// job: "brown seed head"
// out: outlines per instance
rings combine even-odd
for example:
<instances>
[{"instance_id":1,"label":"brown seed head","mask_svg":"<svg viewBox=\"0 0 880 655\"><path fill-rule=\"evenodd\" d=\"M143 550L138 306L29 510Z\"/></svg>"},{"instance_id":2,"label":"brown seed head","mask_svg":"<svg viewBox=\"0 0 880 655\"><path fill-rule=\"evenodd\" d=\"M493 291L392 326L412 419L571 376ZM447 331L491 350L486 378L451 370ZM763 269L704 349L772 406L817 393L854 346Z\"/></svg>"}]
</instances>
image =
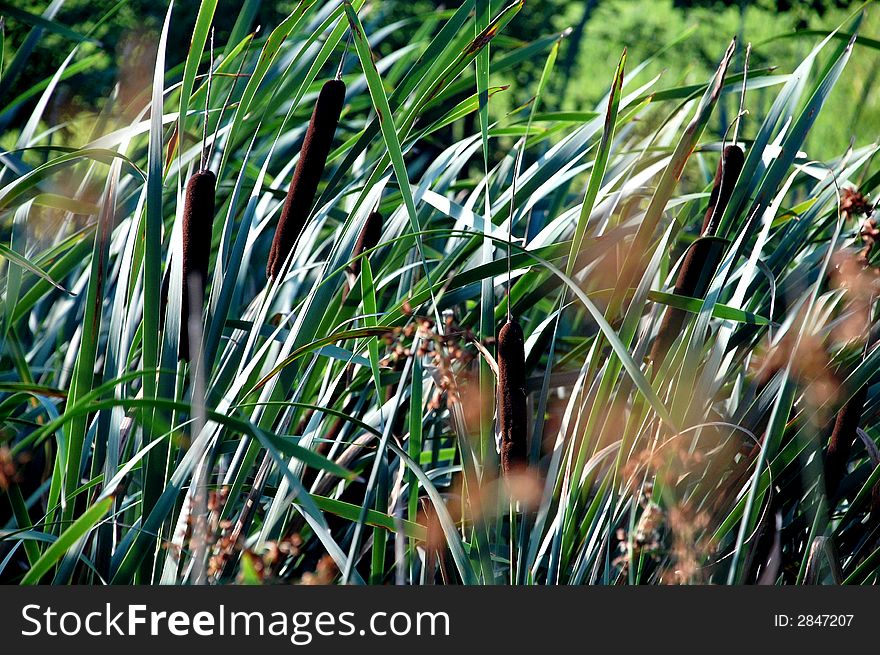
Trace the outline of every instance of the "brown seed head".
<instances>
[{"instance_id":1,"label":"brown seed head","mask_svg":"<svg viewBox=\"0 0 880 655\"><path fill-rule=\"evenodd\" d=\"M347 267L348 279L348 284L343 288L342 295L342 302L345 303L352 285L360 274L362 266L362 259L358 256L379 244L381 238L383 219L382 215L378 212L374 211L369 214L356 242L352 252L352 263Z\"/></svg>"},{"instance_id":2,"label":"brown seed head","mask_svg":"<svg viewBox=\"0 0 880 655\"><path fill-rule=\"evenodd\" d=\"M204 304L205 287L208 279L208 271L215 206L215 198L216 176L209 170L204 170L193 175L187 183L183 215L182 234L182 281L181 320L179 346L179 358L189 360L189 346L188 319L191 311L200 317ZM199 306L190 309L190 295L189 282L191 277L197 278L199 286Z\"/></svg>"},{"instance_id":3,"label":"brown seed head","mask_svg":"<svg viewBox=\"0 0 880 655\"><path fill-rule=\"evenodd\" d=\"M345 100L345 83L333 78L324 84L316 102L284 204L269 255L266 275L272 280L278 275L292 248L307 222L324 169Z\"/></svg>"},{"instance_id":4,"label":"brown seed head","mask_svg":"<svg viewBox=\"0 0 880 655\"><path fill-rule=\"evenodd\" d=\"M500 330L498 336L498 418L501 441L501 462L503 474L508 475L526 466L528 462L526 394L524 344L523 332L519 323L511 319Z\"/></svg>"},{"instance_id":5,"label":"brown seed head","mask_svg":"<svg viewBox=\"0 0 880 655\"><path fill-rule=\"evenodd\" d=\"M356 258L364 252L373 248L380 242L383 223L383 218L380 213L374 211L369 214L356 242L352 254L352 259ZM350 267L351 272L356 276L360 273L362 262L360 258L353 261Z\"/></svg>"},{"instance_id":6,"label":"brown seed head","mask_svg":"<svg viewBox=\"0 0 880 655\"><path fill-rule=\"evenodd\" d=\"M710 197L709 203L706 209L701 233L705 236L714 234L719 222L725 211L744 164L745 157L742 149L736 145L729 145L724 148L717 170Z\"/></svg>"},{"instance_id":7,"label":"brown seed head","mask_svg":"<svg viewBox=\"0 0 880 655\"><path fill-rule=\"evenodd\" d=\"M706 239L700 239L693 243L686 254L679 272L673 293L703 299L706 293L723 255L723 248L719 242ZM708 205L705 212L701 236L714 236L720 219L726 208L744 163L744 153L737 145L730 145L724 149L716 174ZM680 333L686 317L686 311L670 307L667 310L651 351L650 357L657 368Z\"/></svg>"}]
</instances>

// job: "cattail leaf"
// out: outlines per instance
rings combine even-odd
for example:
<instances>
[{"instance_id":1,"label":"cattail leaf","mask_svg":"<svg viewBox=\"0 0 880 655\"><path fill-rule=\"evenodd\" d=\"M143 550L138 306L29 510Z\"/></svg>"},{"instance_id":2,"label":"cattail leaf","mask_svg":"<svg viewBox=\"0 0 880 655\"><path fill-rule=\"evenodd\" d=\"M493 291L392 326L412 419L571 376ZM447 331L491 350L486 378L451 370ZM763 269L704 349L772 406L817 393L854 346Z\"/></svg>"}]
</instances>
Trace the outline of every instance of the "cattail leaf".
<instances>
[{"instance_id":1,"label":"cattail leaf","mask_svg":"<svg viewBox=\"0 0 880 655\"><path fill-rule=\"evenodd\" d=\"M774 100L748 150L739 183L736 187L716 233L721 236L727 235L734 221L745 210L745 204L750 197L755 197L766 170L763 160L764 153L774 137L774 131L778 124L785 125L787 121L793 120L793 114L807 78L811 71L817 57L832 37L828 35L810 51L789 78Z\"/></svg>"},{"instance_id":2,"label":"cattail leaf","mask_svg":"<svg viewBox=\"0 0 880 655\"><path fill-rule=\"evenodd\" d=\"M302 447L287 438L261 430L245 419L208 408L205 413L208 420L227 426L233 431L249 434L268 443L279 452L298 459L309 465L344 479L354 479L356 475L319 454ZM168 412L192 412L191 407L187 403L159 398L101 398L99 394L78 402L72 408L40 430L42 434L50 434L58 430L67 423L97 410L121 407L129 409L146 408L157 408ZM137 461L155 447L152 442L116 473L115 480L121 480ZM80 486L76 491L85 490Z\"/></svg>"},{"instance_id":3,"label":"cattail leaf","mask_svg":"<svg viewBox=\"0 0 880 655\"><path fill-rule=\"evenodd\" d=\"M633 382L660 418L674 433L678 430L669 412L628 351L626 347L601 312L583 291L578 284L558 268L548 261L533 255L544 266L560 279L580 301L591 315Z\"/></svg>"},{"instance_id":4,"label":"cattail leaf","mask_svg":"<svg viewBox=\"0 0 880 655\"><path fill-rule=\"evenodd\" d=\"M91 227L59 245L55 252L45 254L33 264L37 266L44 263L49 264L44 272L52 279L42 277L22 294L14 309L11 320L13 324L21 320L47 292L54 288L59 290L55 279L62 279L80 264L86 256L91 246L87 238L95 227ZM66 245L67 251L63 252Z\"/></svg>"},{"instance_id":5,"label":"cattail leaf","mask_svg":"<svg viewBox=\"0 0 880 655\"><path fill-rule=\"evenodd\" d=\"M133 530L114 556L111 568L113 582L129 581L147 554L150 541L149 534L164 522L181 491L183 483L191 476L205 444L212 436L213 429L199 434L172 474L166 488L157 501L152 511L144 520L141 530ZM224 412L209 410L205 413L210 421L222 425L227 424L234 430L248 435L261 443L280 468L286 479L295 484L300 484L290 477L290 471L272 442L266 438L267 432L247 421L230 416ZM312 503L307 519L330 552L344 566L344 556L328 533L317 509ZM289 442L285 442L285 448L300 460L320 468L327 468L338 471L339 467L318 455ZM166 409L184 410L186 405L162 399L114 399L105 403L132 406L154 405ZM308 494L300 488L300 499L309 507ZM348 473L344 472L342 477L348 477Z\"/></svg>"},{"instance_id":6,"label":"cattail leaf","mask_svg":"<svg viewBox=\"0 0 880 655\"><path fill-rule=\"evenodd\" d=\"M249 112L258 90L264 79L271 65L277 57L285 40L299 28L308 15L317 8L318 4L313 0L299 0L295 8L269 35L261 52L256 66L252 72L241 95L230 125L227 138L227 142L233 142L245 118ZM230 150L225 150L218 168L218 176L221 176L229 155Z\"/></svg>"},{"instance_id":7,"label":"cattail leaf","mask_svg":"<svg viewBox=\"0 0 880 655\"><path fill-rule=\"evenodd\" d=\"M196 75L204 50L215 12L218 0L200 0L199 6L185 63L180 89L180 102L176 132L179 143L175 144L182 153L185 144L184 140L187 128L185 118L189 109L190 98ZM208 61L209 68L213 66L214 61Z\"/></svg>"},{"instance_id":8,"label":"cattail leaf","mask_svg":"<svg viewBox=\"0 0 880 655\"><path fill-rule=\"evenodd\" d=\"M491 191L489 181L489 115L488 111L490 66L490 44L488 43L476 54L475 65L477 103L484 177L482 188L484 212L474 227L486 235L492 230L491 213ZM480 404L479 427L480 438L479 447L481 460L491 467L494 460L492 442L492 402L495 377L488 368L485 361L480 360L479 371L479 388L480 398L485 400ZM490 338L495 331L494 308L496 303L494 286L492 278L485 278L480 281L479 334L484 340ZM474 0L475 18L474 31L477 36L487 30L491 19L491 3L487 0ZM493 260L493 245L491 239L484 236L480 250L480 263L485 264ZM518 171L513 169L514 183ZM512 208L509 220L513 224ZM481 561L486 558L481 552Z\"/></svg>"},{"instance_id":9,"label":"cattail leaf","mask_svg":"<svg viewBox=\"0 0 880 655\"><path fill-rule=\"evenodd\" d=\"M480 108L480 94L477 93L461 101L440 118L435 121L423 129L416 131L408 137L406 142L403 146L404 150L408 149L412 144L424 138L476 111ZM495 95L508 89L508 85L501 86L492 86L487 88L486 97L487 101ZM341 152L347 148L340 148Z\"/></svg>"},{"instance_id":10,"label":"cattail leaf","mask_svg":"<svg viewBox=\"0 0 880 655\"><path fill-rule=\"evenodd\" d=\"M699 315L704 303L702 299L687 296L656 291L649 291L648 298L652 301ZM719 319L754 325L770 325L771 321L765 317L743 310L716 302L711 315Z\"/></svg>"},{"instance_id":11,"label":"cattail leaf","mask_svg":"<svg viewBox=\"0 0 880 655\"><path fill-rule=\"evenodd\" d=\"M104 288L108 274L108 258L111 234L115 224L117 184L121 166L118 161L113 164L104 195L102 209L92 251L88 290L84 303L85 307L80 340L72 382L67 403L76 404L79 399L91 391L100 337ZM74 417L65 436L67 441L66 458L64 462L66 486L63 490L53 481L53 488L69 497L71 492L79 486L81 462L86 436L86 416ZM72 519L74 506L71 502L62 513L63 520Z\"/></svg>"},{"instance_id":12,"label":"cattail leaf","mask_svg":"<svg viewBox=\"0 0 880 655\"><path fill-rule=\"evenodd\" d=\"M341 331L294 349L292 353L280 362L267 374L260 379L245 395L249 395L266 384L287 366L306 354L321 347L335 342L353 338L381 336L389 332L392 328L388 326L375 325L367 327Z\"/></svg>"},{"instance_id":13,"label":"cattail leaf","mask_svg":"<svg viewBox=\"0 0 880 655\"><path fill-rule=\"evenodd\" d=\"M808 102L786 133L782 145L780 156L774 159L767 171L753 204L758 212L768 205L797 155L810 129L814 123L825 101L839 79L851 55L854 44L853 37L834 57L832 63L823 78L819 81ZM854 31L858 28L862 16L861 13L854 23Z\"/></svg>"},{"instance_id":14,"label":"cattail leaf","mask_svg":"<svg viewBox=\"0 0 880 655\"><path fill-rule=\"evenodd\" d=\"M142 259L143 281L143 327L142 336L143 368L156 370L160 361L160 345L159 336L161 239L163 219L163 144L162 121L164 101L165 59L168 33L174 2L171 1L167 10L158 46L152 84L152 94L150 106L150 128L148 146L148 166L144 218L144 242ZM155 453L149 453L142 468L143 508L144 516L151 512L165 485L166 463ZM154 397L159 389L167 389L169 385L148 375L143 378L143 397ZM153 438L149 430L157 418L149 409L140 416L144 429L143 439L148 442ZM151 562L149 557L145 562L143 574L148 574ZM162 375L163 380L168 380L168 375Z\"/></svg>"},{"instance_id":15,"label":"cattail leaf","mask_svg":"<svg viewBox=\"0 0 880 655\"><path fill-rule=\"evenodd\" d=\"M619 60L612 84L612 90L609 96L608 104L604 119L604 126L603 131L591 172L585 196L575 230L566 267L566 275L572 275L573 267L582 244L588 221L601 185L605 173L619 109L621 96L626 58L626 49Z\"/></svg>"},{"instance_id":16,"label":"cattail leaf","mask_svg":"<svg viewBox=\"0 0 880 655\"><path fill-rule=\"evenodd\" d=\"M469 585L477 584L477 578L465 552L461 538L442 497L430 479L414 461L401 449L393 441L389 441L388 446L402 461L406 466L417 478L432 502L456 566L464 584Z\"/></svg>"},{"instance_id":17,"label":"cattail leaf","mask_svg":"<svg viewBox=\"0 0 880 655\"><path fill-rule=\"evenodd\" d=\"M398 527L402 528L404 536L413 539L424 541L426 537L426 528L417 522L409 520L402 520L399 527L396 523L397 519L384 512L368 509L366 519L366 524L393 533L397 531ZM340 500L318 495L312 495L312 499L318 508L353 522L357 521L361 510L359 506Z\"/></svg>"},{"instance_id":18,"label":"cattail leaf","mask_svg":"<svg viewBox=\"0 0 880 655\"><path fill-rule=\"evenodd\" d=\"M416 85L422 82L436 66L440 66L441 62L454 55L454 45L463 32L462 28L469 17L471 6L463 2L428 45L415 64L392 93L388 103L396 112L407 97L417 97L414 92ZM329 180L323 195L318 200L319 205L323 203L327 194L337 187L346 170L349 170L357 158L380 131L379 119L373 119L363 130L354 143L347 148L347 154Z\"/></svg>"},{"instance_id":19,"label":"cattail leaf","mask_svg":"<svg viewBox=\"0 0 880 655\"><path fill-rule=\"evenodd\" d=\"M819 29L804 29L790 32L782 32L756 44L756 47L764 44L787 39L799 38L824 37L828 36L828 31ZM857 34L857 31L848 32L844 31L834 31L831 37L837 40L848 42L854 39L854 44L877 50L880 49L880 40Z\"/></svg>"},{"instance_id":20,"label":"cattail leaf","mask_svg":"<svg viewBox=\"0 0 880 655\"><path fill-rule=\"evenodd\" d=\"M5 245L0 244L0 256L6 259L13 264L34 274L51 285L56 289L70 295L75 295L53 279L49 274L44 271L30 260L15 250ZM12 287L7 279L7 294L5 300L7 304L7 312L11 313L10 316L14 316L16 307L15 294L10 293ZM27 215L30 203L26 203L16 210L17 215L21 212Z\"/></svg>"},{"instance_id":21,"label":"cattail leaf","mask_svg":"<svg viewBox=\"0 0 880 655\"><path fill-rule=\"evenodd\" d=\"M5 491L15 522L16 530L7 535L0 531L0 540L8 536L22 540L28 563L31 568L38 561L41 555L41 550L37 539L29 539L25 535L34 533L32 523L25 500L18 485L10 485ZM2 573L4 566L0 566L0 575Z\"/></svg>"},{"instance_id":22,"label":"cattail leaf","mask_svg":"<svg viewBox=\"0 0 880 655\"><path fill-rule=\"evenodd\" d=\"M675 100L692 100L698 98L706 92L712 82L699 84L685 85L664 89L660 89L639 95L632 103L635 104L646 101L653 103ZM786 74L774 74L775 68L755 68L749 70L746 85L746 90L755 90L786 84L792 77ZM742 92L743 73L732 73L726 77L725 85L721 88L720 95Z\"/></svg>"},{"instance_id":23,"label":"cattail leaf","mask_svg":"<svg viewBox=\"0 0 880 655\"><path fill-rule=\"evenodd\" d=\"M375 290L373 282L372 270L369 259L363 257L360 274L364 313L363 322L366 329L375 329L377 325L377 307ZM381 393L381 386L379 370L379 345L377 339L368 337L367 343L369 356L370 366L373 376L377 394Z\"/></svg>"},{"instance_id":24,"label":"cattail leaf","mask_svg":"<svg viewBox=\"0 0 880 655\"><path fill-rule=\"evenodd\" d=\"M107 512L111 506L113 501L112 496L96 502L88 509L44 551L40 558L27 572L21 582L22 585L29 585L38 584L40 580L61 558L65 552L86 534L91 531Z\"/></svg>"},{"instance_id":25,"label":"cattail leaf","mask_svg":"<svg viewBox=\"0 0 880 655\"><path fill-rule=\"evenodd\" d=\"M410 224L422 262L426 277L430 281L430 276L420 234L420 225L397 132L386 94L371 54L370 46L365 37L362 25L355 10L348 1L344 5L349 22L357 52L362 65L381 130L403 198Z\"/></svg>"},{"instance_id":26,"label":"cattail leaf","mask_svg":"<svg viewBox=\"0 0 880 655\"><path fill-rule=\"evenodd\" d=\"M548 111L540 112L536 111L532 117L532 122L572 123L583 123L592 120L598 116L598 112L592 111Z\"/></svg>"},{"instance_id":27,"label":"cattail leaf","mask_svg":"<svg viewBox=\"0 0 880 655\"><path fill-rule=\"evenodd\" d=\"M96 204L54 193L41 193L34 197L33 201L35 205L50 208L60 209L70 213L87 216L92 215L96 215L100 212L100 208Z\"/></svg>"},{"instance_id":28,"label":"cattail leaf","mask_svg":"<svg viewBox=\"0 0 880 655\"><path fill-rule=\"evenodd\" d=\"M20 133L16 142L16 148L20 149L25 147L31 145L34 136L41 122L44 118L45 111L60 79L64 71L69 65L78 51L78 45L70 52L47 85L23 128Z\"/></svg>"},{"instance_id":29,"label":"cattail leaf","mask_svg":"<svg viewBox=\"0 0 880 655\"><path fill-rule=\"evenodd\" d=\"M92 160L109 164L115 159L120 159L131 166L140 176L145 177L134 163L124 155L114 151L101 148L86 148L65 153L33 169L0 189L0 209L9 207L14 200L33 189L38 187L38 183L52 174L78 163L82 160Z\"/></svg>"},{"instance_id":30,"label":"cattail leaf","mask_svg":"<svg viewBox=\"0 0 880 655\"><path fill-rule=\"evenodd\" d=\"M395 120L392 113L368 45L361 31L353 28L354 40L376 109L378 128L371 132L365 130L365 138L369 133L369 140L378 132L382 133L389 152L384 154L367 183L367 187L372 186L385 169L389 157L398 180L407 178L401 175L397 154L401 149L399 143L412 127L418 114L429 102L439 97L439 92L461 73L477 55L519 11L523 5L523 0L519 0L507 6L490 22L489 26L459 51L449 48L450 44L459 41L444 42L444 56L433 61L427 72L416 80L417 84L409 93L416 101L404 111L401 119ZM388 145L388 121L396 125L394 140L399 142L397 148ZM352 16L357 19L356 10L347 1L344 6L350 21ZM407 198L411 193L403 195L411 221L414 215ZM335 189L337 181L335 177L328 182L327 190ZM346 169L353 162L346 159L337 170ZM396 129L400 129L402 137L397 138ZM372 96L376 93L381 93L381 99ZM395 92L391 99L398 97Z\"/></svg>"},{"instance_id":31,"label":"cattail leaf","mask_svg":"<svg viewBox=\"0 0 880 655\"><path fill-rule=\"evenodd\" d=\"M637 273L638 263L647 251L657 225L691 154L709 119L712 111L719 97L734 50L735 40L729 46L710 84L700 101L690 122L676 145L669 165L662 175L634 239L624 261L616 289L616 296L609 305L610 315L617 313L624 291L631 285L631 281Z\"/></svg>"}]
</instances>

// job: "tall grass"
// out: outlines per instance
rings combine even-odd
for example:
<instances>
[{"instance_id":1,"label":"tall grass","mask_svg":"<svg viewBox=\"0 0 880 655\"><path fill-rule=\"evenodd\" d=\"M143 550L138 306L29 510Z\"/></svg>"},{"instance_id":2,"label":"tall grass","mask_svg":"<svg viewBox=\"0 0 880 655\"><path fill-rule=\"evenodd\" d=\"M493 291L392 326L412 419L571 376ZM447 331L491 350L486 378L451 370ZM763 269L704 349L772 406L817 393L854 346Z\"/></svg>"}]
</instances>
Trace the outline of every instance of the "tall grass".
<instances>
[{"instance_id":1,"label":"tall grass","mask_svg":"<svg viewBox=\"0 0 880 655\"><path fill-rule=\"evenodd\" d=\"M278 26L253 32L244 12L228 43L205 49L218 2L202 0L186 62L165 61L168 17L143 77L153 82L125 107L118 89L97 115L77 119L89 132L66 137L48 110L68 69L83 56L78 42L36 101L0 99L16 146L0 156L0 212L4 233L0 397L0 579L12 583L229 583L574 584L876 582L880 569L877 346L865 341L876 319L876 271L859 234L871 204L840 207L844 191L877 192L876 145L847 148L835 159L818 163L801 149L850 58L877 41L857 39L861 14L816 44L795 71L737 68L745 44L731 44L713 79L678 86L668 77L646 78L641 65L595 66L608 80L608 96L578 112L557 112L543 94L566 34L549 34L526 44L504 36L523 5L466 1L404 25L384 22L373 5L302 0ZM746 156L711 216L714 259L697 290L674 287L700 233L728 126L716 124L717 104L744 87L747 111L736 145ZM203 314L192 321L187 260L193 228L186 181L203 168L216 174L216 205L197 226L199 246L210 244ZM536 89L516 86L517 66L536 57L546 61ZM334 111L309 118L341 65ZM411 32L408 47L388 52L383 45L391 30ZM492 106L501 93L519 109L508 115ZM314 141L320 116L332 118L319 146ZM309 177L301 198L286 186ZM66 33L48 17L41 28ZM648 356L661 338L663 357Z\"/></svg>"}]
</instances>

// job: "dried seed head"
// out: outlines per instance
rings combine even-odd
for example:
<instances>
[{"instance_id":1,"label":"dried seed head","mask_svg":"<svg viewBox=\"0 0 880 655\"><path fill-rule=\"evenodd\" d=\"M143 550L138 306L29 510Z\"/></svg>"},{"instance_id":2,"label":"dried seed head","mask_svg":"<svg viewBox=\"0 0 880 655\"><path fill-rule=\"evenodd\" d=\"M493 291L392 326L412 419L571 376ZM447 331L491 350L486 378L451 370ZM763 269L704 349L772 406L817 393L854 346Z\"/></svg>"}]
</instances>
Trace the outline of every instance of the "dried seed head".
<instances>
[{"instance_id":1,"label":"dried seed head","mask_svg":"<svg viewBox=\"0 0 880 655\"><path fill-rule=\"evenodd\" d=\"M705 236L713 235L723 214L727 207L733 190L743 167L745 157L741 148L735 144L725 147L719 162L708 205L706 209L701 233Z\"/></svg>"},{"instance_id":2,"label":"dried seed head","mask_svg":"<svg viewBox=\"0 0 880 655\"><path fill-rule=\"evenodd\" d=\"M867 197L854 188L848 187L842 190L840 205L840 211L851 216L871 216L873 208Z\"/></svg>"},{"instance_id":3,"label":"dried seed head","mask_svg":"<svg viewBox=\"0 0 880 655\"><path fill-rule=\"evenodd\" d=\"M279 274L292 248L307 222L332 143L344 103L346 87L342 80L332 79L324 84L316 102L284 204L269 255L266 275L272 280Z\"/></svg>"},{"instance_id":4,"label":"dried seed head","mask_svg":"<svg viewBox=\"0 0 880 655\"><path fill-rule=\"evenodd\" d=\"M498 417L500 437L500 450L502 471L508 475L526 466L528 462L526 396L524 342L522 327L514 320L509 320L500 330L498 336Z\"/></svg>"},{"instance_id":5,"label":"dried seed head","mask_svg":"<svg viewBox=\"0 0 880 655\"><path fill-rule=\"evenodd\" d=\"M181 320L179 346L179 358L189 360L189 344L188 321L191 311L200 317L204 304L205 287L208 279L208 271L215 206L215 198L216 176L209 170L203 170L193 175L187 183L183 215L182 232L182 281ZM191 277L198 280L198 289L199 303L197 307L190 308L190 290L189 285Z\"/></svg>"}]
</instances>

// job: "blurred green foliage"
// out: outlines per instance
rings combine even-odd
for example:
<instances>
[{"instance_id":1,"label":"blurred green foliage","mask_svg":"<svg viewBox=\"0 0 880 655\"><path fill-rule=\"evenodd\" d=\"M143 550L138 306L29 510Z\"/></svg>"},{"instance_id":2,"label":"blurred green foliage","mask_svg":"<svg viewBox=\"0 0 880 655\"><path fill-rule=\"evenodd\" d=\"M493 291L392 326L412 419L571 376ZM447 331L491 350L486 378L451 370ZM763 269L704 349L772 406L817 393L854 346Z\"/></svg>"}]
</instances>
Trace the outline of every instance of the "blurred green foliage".
<instances>
[{"instance_id":1,"label":"blurred green foliage","mask_svg":"<svg viewBox=\"0 0 880 655\"><path fill-rule=\"evenodd\" d=\"M712 73L731 36L754 45L751 68L774 66L779 72L791 72L815 42L815 37L771 39L800 30L833 30L859 5L851 0L529 0L505 35L525 41L569 29L549 91L542 100L547 109L591 108L605 93L620 51L626 46L631 63L653 59L643 72L644 79L662 74L660 88L704 80ZM103 53L97 64L70 84L64 85L56 98L55 117L91 108L108 97L116 81L132 75L130 62L150 61L154 38L168 5L147 0L66 0L53 19L83 34L93 31L101 46L82 45L82 51ZM880 70L880 52L864 47L858 49L838 92L829 100L829 107L807 140L811 156L822 158L838 151L858 133L861 145L880 131L880 97L875 88ZM411 19L382 43L382 52L403 46L420 18L447 5L428 0L384 0L372 8L382 24ZM72 46L70 39L52 33L40 43L40 52L14 86L12 97L52 74ZM492 101L504 112L525 103L544 62L540 56L517 67L515 79L497 79L492 83L511 84L511 92ZM169 39L169 62L179 64L187 50L198 3L179 2L175 5ZM274 25L296 4L291 0L257 2L252 27ZM5 50L10 53L24 39L31 26L10 17L5 20ZM218 10L215 24L217 42L225 42L239 11L239 0L226 10ZM730 95L721 104L713 128L720 134L737 113L736 98ZM862 34L872 37L880 35L880 15L870 11ZM25 0L15 6L36 15L46 10L47 0ZM751 112L759 115L771 94L756 92L748 99ZM98 26L95 22L111 8L116 8L112 18ZM493 9L502 5L501 0L492 0ZM736 65L742 66L742 47Z\"/></svg>"}]
</instances>

